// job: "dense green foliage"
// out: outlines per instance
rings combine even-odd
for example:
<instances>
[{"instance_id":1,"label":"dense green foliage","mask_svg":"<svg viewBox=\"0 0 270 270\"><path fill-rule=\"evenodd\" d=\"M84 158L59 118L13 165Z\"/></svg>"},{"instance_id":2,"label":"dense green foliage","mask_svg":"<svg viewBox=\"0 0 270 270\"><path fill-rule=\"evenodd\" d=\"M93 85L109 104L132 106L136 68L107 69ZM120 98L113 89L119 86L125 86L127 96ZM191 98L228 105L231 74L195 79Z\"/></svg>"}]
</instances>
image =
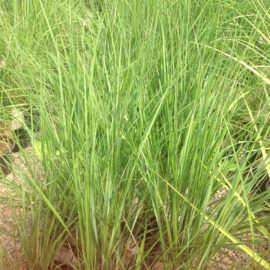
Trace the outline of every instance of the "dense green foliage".
<instances>
[{"instance_id":1,"label":"dense green foliage","mask_svg":"<svg viewBox=\"0 0 270 270\"><path fill-rule=\"evenodd\" d=\"M50 269L55 252L69 240L81 261L73 269L150 269L158 260L164 264L165 269L203 269L224 247L243 252L266 269L270 268L264 253L256 246L270 240L267 228L270 218L267 202L270 198L270 192L256 192L254 187L267 176L267 163L260 161L257 170L249 160L265 159L269 150L269 72L270 28L269 3L260 0L236 1L106 0L100 1L66 0L60 1L0 0L0 55L5 63L0 68L0 100L1 118L10 118L10 109L15 105L26 113L25 127L44 170L42 181L30 154L26 156L30 173L20 172L20 184L11 183L16 194L13 203L20 203L23 209L15 218L23 246L24 257L30 269ZM127 265L128 249L137 251ZM226 192L218 200L216 195L221 189Z\"/></svg>"}]
</instances>

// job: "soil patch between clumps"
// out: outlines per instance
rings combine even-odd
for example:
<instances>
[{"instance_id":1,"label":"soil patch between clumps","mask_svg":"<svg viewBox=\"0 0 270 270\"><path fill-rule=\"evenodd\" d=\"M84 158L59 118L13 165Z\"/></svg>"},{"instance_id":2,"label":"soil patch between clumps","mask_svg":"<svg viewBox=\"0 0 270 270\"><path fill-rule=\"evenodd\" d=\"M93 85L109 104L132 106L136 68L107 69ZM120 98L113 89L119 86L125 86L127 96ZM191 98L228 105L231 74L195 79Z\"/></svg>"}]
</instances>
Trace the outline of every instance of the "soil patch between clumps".
<instances>
[{"instance_id":1,"label":"soil patch between clumps","mask_svg":"<svg viewBox=\"0 0 270 270\"><path fill-rule=\"evenodd\" d=\"M24 153L19 152L13 153L10 157L10 173L7 175L2 175L2 179L0 179L0 242L2 246L2 252L5 258L5 263L9 265L10 269L18 269L23 270L27 269L24 261L23 250L19 234L18 227L16 223L18 218L23 214L21 203L18 197L17 189L24 185L23 180L19 177L22 175L26 175L30 173L27 168L27 162L34 163L33 166L37 172L37 177L41 180L43 176L40 163L34 152L32 147L30 146L24 149ZM29 220L29 234L31 225ZM25 157L29 157L29 160L26 161Z\"/></svg>"}]
</instances>

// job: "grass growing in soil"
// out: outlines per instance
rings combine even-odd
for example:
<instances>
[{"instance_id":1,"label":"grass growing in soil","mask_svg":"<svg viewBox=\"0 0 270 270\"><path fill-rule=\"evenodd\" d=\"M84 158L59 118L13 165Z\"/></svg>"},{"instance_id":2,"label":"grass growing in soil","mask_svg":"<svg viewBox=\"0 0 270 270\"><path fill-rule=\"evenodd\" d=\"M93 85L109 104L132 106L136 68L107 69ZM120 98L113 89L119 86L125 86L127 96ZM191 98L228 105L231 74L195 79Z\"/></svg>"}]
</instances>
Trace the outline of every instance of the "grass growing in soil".
<instances>
[{"instance_id":1,"label":"grass growing in soil","mask_svg":"<svg viewBox=\"0 0 270 270\"><path fill-rule=\"evenodd\" d=\"M21 256L27 270L66 269L210 269L224 252L224 248L243 254L259 268L270 269L269 255L260 247L270 239L269 191L259 192L255 189L270 173L267 157L269 152L269 95L270 5L265 1L250 0L240 4L234 1L205 1L119 0L7 1L1 0L0 5L0 95L1 120L10 121L12 108L16 107L25 113L24 127L29 137L30 152L20 147L19 138L15 137L27 169L14 171L15 182L3 176L0 182L11 190L5 199L12 211L15 228L22 247ZM55 257L64 247L74 259L57 262ZM4 261L4 252L0 262Z\"/></svg>"}]
</instances>

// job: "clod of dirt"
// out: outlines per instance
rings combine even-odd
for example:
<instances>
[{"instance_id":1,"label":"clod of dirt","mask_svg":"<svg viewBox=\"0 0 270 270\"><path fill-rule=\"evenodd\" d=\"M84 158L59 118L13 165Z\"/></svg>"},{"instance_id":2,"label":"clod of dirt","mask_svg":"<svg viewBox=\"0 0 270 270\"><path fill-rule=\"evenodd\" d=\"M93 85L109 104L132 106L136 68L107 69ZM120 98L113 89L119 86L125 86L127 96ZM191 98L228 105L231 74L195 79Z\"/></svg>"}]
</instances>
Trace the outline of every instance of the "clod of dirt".
<instances>
[{"instance_id":1,"label":"clod of dirt","mask_svg":"<svg viewBox=\"0 0 270 270\"><path fill-rule=\"evenodd\" d=\"M152 268L152 270L165 270L164 265L162 262L159 262L155 264L154 265Z\"/></svg>"},{"instance_id":2,"label":"clod of dirt","mask_svg":"<svg viewBox=\"0 0 270 270\"><path fill-rule=\"evenodd\" d=\"M64 247L57 252L54 258L54 262L60 264L76 264L77 260L72 250L68 248Z\"/></svg>"},{"instance_id":3,"label":"clod of dirt","mask_svg":"<svg viewBox=\"0 0 270 270\"><path fill-rule=\"evenodd\" d=\"M0 171L1 173L1 170L4 175L8 175L11 171L10 161L11 153L14 152L18 152L19 148L16 143L15 140L21 132L17 132L23 129L24 119L24 115L22 111L16 108L12 108L12 121L10 122L2 120L0 120ZM26 147L25 143L23 146Z\"/></svg>"},{"instance_id":4,"label":"clod of dirt","mask_svg":"<svg viewBox=\"0 0 270 270\"><path fill-rule=\"evenodd\" d=\"M2 173L6 175L10 173L10 167L9 163L10 163L9 153L11 153L13 147L13 143L11 139L12 137L12 131L5 122L1 121L0 122L0 173L2 170Z\"/></svg>"},{"instance_id":5,"label":"clod of dirt","mask_svg":"<svg viewBox=\"0 0 270 270\"><path fill-rule=\"evenodd\" d=\"M22 128L25 122L24 114L23 111L20 110L14 107L12 110L12 117L13 119L11 123L11 128L13 131L18 129Z\"/></svg>"}]
</instances>

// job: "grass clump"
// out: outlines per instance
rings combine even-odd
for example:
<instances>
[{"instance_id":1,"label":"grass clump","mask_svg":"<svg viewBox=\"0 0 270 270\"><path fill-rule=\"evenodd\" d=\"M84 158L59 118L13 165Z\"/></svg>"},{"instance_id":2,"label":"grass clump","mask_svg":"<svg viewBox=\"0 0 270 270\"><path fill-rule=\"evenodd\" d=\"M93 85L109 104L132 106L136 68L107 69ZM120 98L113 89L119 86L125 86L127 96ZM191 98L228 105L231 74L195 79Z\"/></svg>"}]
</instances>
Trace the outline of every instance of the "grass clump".
<instances>
[{"instance_id":1,"label":"grass clump","mask_svg":"<svg viewBox=\"0 0 270 270\"><path fill-rule=\"evenodd\" d=\"M0 69L1 83L1 106L4 116L13 105L24 110L26 118L24 128L29 135L34 156L21 149L28 170L17 172L20 182L10 184L16 195L14 200L21 205L19 213L14 216L28 269L57 269L54 257L65 245L77 259L67 263L73 269L155 269L159 263L166 269L203 269L225 247L241 251L265 269L270 269L266 256L256 248L262 241L269 241L269 214L262 215L270 192L255 193L254 186L267 171L268 127L268 82L263 72L254 72L253 66L263 57L267 69L268 57L254 45L262 27L267 32L267 7L252 0L243 8L230 1L225 5L220 1L122 1L43 1L1 2L1 21L0 50L6 60L5 67ZM254 152L263 157L261 165L255 171L250 159ZM253 97L252 90L263 87L262 95ZM222 197L216 196L222 190Z\"/></svg>"}]
</instances>

